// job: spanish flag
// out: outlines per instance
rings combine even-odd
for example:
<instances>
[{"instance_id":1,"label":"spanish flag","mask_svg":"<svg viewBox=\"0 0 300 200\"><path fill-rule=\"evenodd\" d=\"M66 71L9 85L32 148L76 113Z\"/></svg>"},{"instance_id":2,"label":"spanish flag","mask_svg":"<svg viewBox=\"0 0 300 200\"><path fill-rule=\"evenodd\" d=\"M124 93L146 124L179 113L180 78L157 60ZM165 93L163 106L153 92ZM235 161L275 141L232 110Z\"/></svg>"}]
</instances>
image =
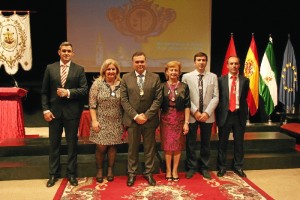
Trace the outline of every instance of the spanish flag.
<instances>
[{"instance_id":1,"label":"spanish flag","mask_svg":"<svg viewBox=\"0 0 300 200\"><path fill-rule=\"evenodd\" d=\"M249 107L249 111L251 116L255 115L256 112L258 108L259 100L259 76L258 57L257 48L255 43L254 34L252 34L252 39L246 57L244 69L244 76L248 78L249 78L250 82L249 88L250 87L247 98L248 105Z\"/></svg>"}]
</instances>

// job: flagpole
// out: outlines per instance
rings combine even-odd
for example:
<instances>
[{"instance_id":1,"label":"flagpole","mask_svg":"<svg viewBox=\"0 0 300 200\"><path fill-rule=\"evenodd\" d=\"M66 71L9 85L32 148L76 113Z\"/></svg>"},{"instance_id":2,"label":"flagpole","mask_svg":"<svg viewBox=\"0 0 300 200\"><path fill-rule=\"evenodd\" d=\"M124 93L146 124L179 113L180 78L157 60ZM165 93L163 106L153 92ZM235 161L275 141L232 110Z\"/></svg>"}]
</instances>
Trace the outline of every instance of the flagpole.
<instances>
[{"instance_id":1,"label":"flagpole","mask_svg":"<svg viewBox=\"0 0 300 200\"><path fill-rule=\"evenodd\" d=\"M246 126L250 126L251 124L249 118L250 112L248 107L248 114L246 122Z\"/></svg>"},{"instance_id":2,"label":"flagpole","mask_svg":"<svg viewBox=\"0 0 300 200\"><path fill-rule=\"evenodd\" d=\"M272 122L270 116L269 114L268 125L272 125Z\"/></svg>"}]
</instances>

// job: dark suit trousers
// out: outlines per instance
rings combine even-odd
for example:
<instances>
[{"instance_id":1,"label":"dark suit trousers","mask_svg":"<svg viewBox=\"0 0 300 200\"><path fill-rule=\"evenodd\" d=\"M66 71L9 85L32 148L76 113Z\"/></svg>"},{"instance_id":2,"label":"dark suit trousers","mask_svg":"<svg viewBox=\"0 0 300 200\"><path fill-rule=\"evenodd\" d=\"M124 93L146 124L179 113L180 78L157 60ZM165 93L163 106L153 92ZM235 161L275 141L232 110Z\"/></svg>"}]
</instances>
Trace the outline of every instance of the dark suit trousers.
<instances>
[{"instance_id":1,"label":"dark suit trousers","mask_svg":"<svg viewBox=\"0 0 300 200\"><path fill-rule=\"evenodd\" d=\"M239 112L234 113L230 112L229 112L225 123L223 127L219 127L218 132L219 137L218 148L218 169L226 169L227 148L228 144L229 136L231 131L233 132L234 144L234 154L233 167L236 169L241 169L243 164L244 156L243 147L244 139L245 127L242 127L240 121Z\"/></svg>"},{"instance_id":2,"label":"dark suit trousers","mask_svg":"<svg viewBox=\"0 0 300 200\"><path fill-rule=\"evenodd\" d=\"M155 130L157 129L153 128L146 128L142 125L133 128L131 127L128 128L128 147L129 145L128 152L128 174L136 175L137 173L138 166L139 160L139 148L141 140L141 134L143 138L144 154L145 168L144 175L148 175L153 173L154 169L154 162L156 151Z\"/></svg>"},{"instance_id":3,"label":"dark suit trousers","mask_svg":"<svg viewBox=\"0 0 300 200\"><path fill-rule=\"evenodd\" d=\"M59 177L61 176L60 167L60 154L61 154L60 150L63 128L64 126L65 130L65 135L68 147L67 169L66 176L68 177L72 176L76 176L77 154L77 145L78 139L77 135L78 133L79 119L66 120L66 119L61 118L59 119L54 119L50 122L49 123L49 138L50 142L49 161L49 173L50 175L54 175L55 177Z\"/></svg>"},{"instance_id":4,"label":"dark suit trousers","mask_svg":"<svg viewBox=\"0 0 300 200\"><path fill-rule=\"evenodd\" d=\"M196 139L197 141L197 134L198 126L200 126L200 146L201 144L200 151L200 170L208 170L209 166L210 152L210 143L211 135L212 123L207 123L197 122L197 121L194 123L190 123L189 126L189 132L186 136L186 160L187 168L190 170L197 171L197 157L196 153L197 145Z\"/></svg>"}]
</instances>

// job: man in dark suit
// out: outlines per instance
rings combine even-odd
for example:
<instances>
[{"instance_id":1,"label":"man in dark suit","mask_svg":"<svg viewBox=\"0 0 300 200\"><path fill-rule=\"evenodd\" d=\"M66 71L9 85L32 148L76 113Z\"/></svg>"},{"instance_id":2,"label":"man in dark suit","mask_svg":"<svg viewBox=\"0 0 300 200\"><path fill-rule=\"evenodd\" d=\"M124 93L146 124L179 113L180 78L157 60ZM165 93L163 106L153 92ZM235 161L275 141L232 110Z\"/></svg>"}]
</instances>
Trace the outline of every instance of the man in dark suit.
<instances>
[{"instance_id":1,"label":"man in dark suit","mask_svg":"<svg viewBox=\"0 0 300 200\"><path fill-rule=\"evenodd\" d=\"M217 176L222 177L226 172L226 160L227 146L230 132L233 131L234 145L234 152L233 169L235 173L242 177L247 177L242 168L244 157L243 147L244 139L244 135L246 127L246 122L248 114L248 110L247 97L249 89L249 79L239 74L240 63L240 59L236 56L228 57L227 64L229 74L218 78L218 82L219 86L219 104L217 110L217 119L219 140L218 145L218 169ZM232 109L230 105L231 99L234 101ZM230 94L234 95L232 99Z\"/></svg>"},{"instance_id":2,"label":"man in dark suit","mask_svg":"<svg viewBox=\"0 0 300 200\"><path fill-rule=\"evenodd\" d=\"M144 151L145 167L144 176L150 185L155 186L156 182L152 175L154 168L154 161L156 150L155 132L159 122L158 112L162 102L162 94L160 77L156 74L146 70L146 55L142 52L135 52L132 57L132 64L134 69L135 70L124 75L121 82L121 103L124 109L123 124L127 127L128 133L128 176L127 185L132 186L136 179L136 177L139 159L139 147L141 140L141 134L143 138Z\"/></svg>"},{"instance_id":3,"label":"man in dark suit","mask_svg":"<svg viewBox=\"0 0 300 200\"><path fill-rule=\"evenodd\" d=\"M67 170L66 175L71 185L76 186L78 185L76 177L77 154L78 128L81 114L83 109L84 97L86 97L88 93L88 87L86 78L84 68L72 62L71 59L74 54L72 44L68 42L63 42L59 47L58 54L60 57L60 61L47 65L44 75L41 93L41 100L44 118L49 124L49 138L50 142L49 161L49 173L50 177L47 183L46 187L52 187L60 176L60 148L63 129L64 128L66 140L68 145L68 149Z\"/></svg>"}]
</instances>

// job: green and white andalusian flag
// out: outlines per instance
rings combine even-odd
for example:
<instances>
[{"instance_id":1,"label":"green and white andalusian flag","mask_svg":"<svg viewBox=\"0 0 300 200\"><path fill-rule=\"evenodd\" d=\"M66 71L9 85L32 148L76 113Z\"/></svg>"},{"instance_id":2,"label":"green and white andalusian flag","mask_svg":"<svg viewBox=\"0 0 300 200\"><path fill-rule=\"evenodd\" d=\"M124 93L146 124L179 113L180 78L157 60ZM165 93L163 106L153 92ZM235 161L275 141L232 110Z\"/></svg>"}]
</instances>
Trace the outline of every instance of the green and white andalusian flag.
<instances>
[{"instance_id":1,"label":"green and white andalusian flag","mask_svg":"<svg viewBox=\"0 0 300 200\"><path fill-rule=\"evenodd\" d=\"M263 99L264 103L265 111L268 115L272 114L278 102L277 97L278 99L277 87L277 83L276 78L277 74L275 60L275 56L273 48L272 39L270 36L269 41L269 42L265 51L260 68L259 90L259 94Z\"/></svg>"}]
</instances>

